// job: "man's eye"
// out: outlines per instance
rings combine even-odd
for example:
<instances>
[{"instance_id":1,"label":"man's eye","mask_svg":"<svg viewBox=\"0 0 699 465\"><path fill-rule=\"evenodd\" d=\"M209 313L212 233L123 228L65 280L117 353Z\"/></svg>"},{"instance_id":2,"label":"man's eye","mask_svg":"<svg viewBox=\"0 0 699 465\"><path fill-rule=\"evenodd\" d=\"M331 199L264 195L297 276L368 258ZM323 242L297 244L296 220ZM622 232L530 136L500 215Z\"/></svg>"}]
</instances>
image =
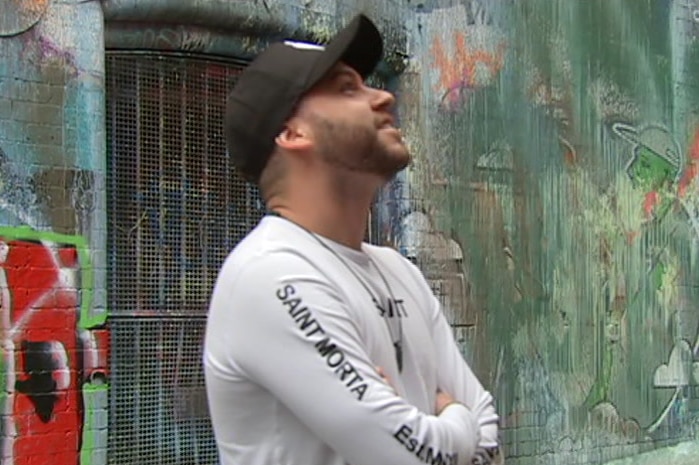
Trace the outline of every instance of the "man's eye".
<instances>
[{"instance_id":1,"label":"man's eye","mask_svg":"<svg viewBox=\"0 0 699 465\"><path fill-rule=\"evenodd\" d=\"M341 84L340 88L341 92L351 92L356 90L358 86L355 82L351 81L345 81Z\"/></svg>"}]
</instances>

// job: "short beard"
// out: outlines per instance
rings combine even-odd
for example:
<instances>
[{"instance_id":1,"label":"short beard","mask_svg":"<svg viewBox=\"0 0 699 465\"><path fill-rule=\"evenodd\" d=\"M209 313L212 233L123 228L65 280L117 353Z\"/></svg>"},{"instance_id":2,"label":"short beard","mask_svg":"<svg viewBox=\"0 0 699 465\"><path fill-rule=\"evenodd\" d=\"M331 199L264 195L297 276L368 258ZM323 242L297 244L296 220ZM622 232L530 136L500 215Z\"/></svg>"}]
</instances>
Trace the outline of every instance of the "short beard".
<instances>
[{"instance_id":1,"label":"short beard","mask_svg":"<svg viewBox=\"0 0 699 465\"><path fill-rule=\"evenodd\" d=\"M344 123L331 122L326 119L313 115L312 117L314 125L318 129L316 141L319 154L328 164L353 172L371 174L378 176L385 180L389 180L397 173L406 167L407 163L388 152L387 148L381 145L376 133L363 126L354 126Z\"/></svg>"}]
</instances>

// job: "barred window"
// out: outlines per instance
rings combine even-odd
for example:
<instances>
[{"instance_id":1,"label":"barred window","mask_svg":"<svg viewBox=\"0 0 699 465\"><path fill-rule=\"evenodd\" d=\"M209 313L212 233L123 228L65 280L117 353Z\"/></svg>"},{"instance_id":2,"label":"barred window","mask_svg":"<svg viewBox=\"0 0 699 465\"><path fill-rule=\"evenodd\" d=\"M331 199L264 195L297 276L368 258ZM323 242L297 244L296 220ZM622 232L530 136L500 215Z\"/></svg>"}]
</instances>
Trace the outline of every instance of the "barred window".
<instances>
[{"instance_id":1,"label":"barred window","mask_svg":"<svg viewBox=\"0 0 699 465\"><path fill-rule=\"evenodd\" d=\"M243 66L239 63L176 54L108 52L106 59L108 171L107 175L108 227L108 285L111 339L109 435L108 456L109 464L142 463L168 465L217 463L217 454L206 403L201 355L208 303L218 269L229 252L259 220L265 211L257 189L236 176L228 157L222 130L226 97Z\"/></svg>"},{"instance_id":2,"label":"barred window","mask_svg":"<svg viewBox=\"0 0 699 465\"><path fill-rule=\"evenodd\" d=\"M110 313L171 313L184 314L205 313L217 271L226 255L262 216L264 208L256 188L236 176L226 151L222 128L226 96L243 66L235 63L177 55L109 53L107 57L108 188L109 288Z\"/></svg>"}]
</instances>

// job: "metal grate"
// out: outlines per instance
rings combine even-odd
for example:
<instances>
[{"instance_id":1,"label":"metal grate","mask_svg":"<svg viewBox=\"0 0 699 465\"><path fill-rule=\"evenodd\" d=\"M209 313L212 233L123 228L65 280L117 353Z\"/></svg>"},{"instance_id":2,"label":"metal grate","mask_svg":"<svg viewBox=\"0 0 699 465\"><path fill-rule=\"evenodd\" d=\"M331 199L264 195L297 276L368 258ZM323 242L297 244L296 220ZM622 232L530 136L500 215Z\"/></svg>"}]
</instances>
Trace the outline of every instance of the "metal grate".
<instances>
[{"instance_id":1,"label":"metal grate","mask_svg":"<svg viewBox=\"0 0 699 465\"><path fill-rule=\"evenodd\" d=\"M108 186L110 310L112 314L175 313L182 314L205 313L218 268L230 250L262 216L264 208L256 188L236 176L227 156L222 130L222 121L226 96L242 67L234 63L177 55L108 53L107 58L107 121L109 156Z\"/></svg>"},{"instance_id":2,"label":"metal grate","mask_svg":"<svg viewBox=\"0 0 699 465\"><path fill-rule=\"evenodd\" d=\"M228 253L262 216L264 209L257 189L238 178L229 162L222 133L222 122L226 96L241 68L240 64L178 55L107 53L108 206L109 294L111 341L109 464L217 464L217 454L207 410L201 356L206 309L217 271Z\"/></svg>"},{"instance_id":3,"label":"metal grate","mask_svg":"<svg viewBox=\"0 0 699 465\"><path fill-rule=\"evenodd\" d=\"M201 359L205 319L130 318L118 320L111 328L112 359L108 463L123 465L140 464L159 465L203 465L219 463L207 408Z\"/></svg>"}]
</instances>

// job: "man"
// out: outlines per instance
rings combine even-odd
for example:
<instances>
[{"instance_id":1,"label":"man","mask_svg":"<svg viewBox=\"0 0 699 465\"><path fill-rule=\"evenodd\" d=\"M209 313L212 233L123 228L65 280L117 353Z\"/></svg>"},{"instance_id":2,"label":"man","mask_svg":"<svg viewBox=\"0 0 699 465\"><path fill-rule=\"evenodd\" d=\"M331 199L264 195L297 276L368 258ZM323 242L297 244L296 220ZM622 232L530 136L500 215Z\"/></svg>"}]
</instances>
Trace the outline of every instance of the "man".
<instances>
[{"instance_id":1,"label":"man","mask_svg":"<svg viewBox=\"0 0 699 465\"><path fill-rule=\"evenodd\" d=\"M208 399L222 465L384 465L488 463L497 453L497 416L489 396L462 358L438 303L418 269L394 250L363 243L369 209L377 190L411 161L391 114L395 99L390 93L366 86L363 79L371 73L382 55L382 38L372 22L360 14L325 47L291 42L273 44L242 73L229 99L225 127L230 154L239 172L258 185L270 212L234 250L223 264L212 296L206 336L204 359Z\"/></svg>"}]
</instances>

